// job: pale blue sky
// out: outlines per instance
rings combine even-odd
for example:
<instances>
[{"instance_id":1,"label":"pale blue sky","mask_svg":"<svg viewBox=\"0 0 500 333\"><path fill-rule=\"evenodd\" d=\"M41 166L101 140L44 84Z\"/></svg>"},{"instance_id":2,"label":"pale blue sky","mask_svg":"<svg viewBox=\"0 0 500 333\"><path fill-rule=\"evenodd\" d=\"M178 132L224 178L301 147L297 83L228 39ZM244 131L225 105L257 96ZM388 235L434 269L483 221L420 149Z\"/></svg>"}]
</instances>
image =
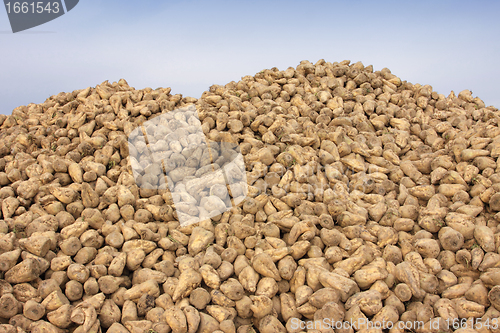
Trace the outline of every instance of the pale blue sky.
<instances>
[{"instance_id":1,"label":"pale blue sky","mask_svg":"<svg viewBox=\"0 0 500 333\"><path fill-rule=\"evenodd\" d=\"M321 59L332 62L347 59L373 65L376 71L386 67L402 79L413 83L430 84L434 90L447 96L452 91L471 90L487 104L499 107L500 47L500 1L204 1L113 1L82 0L72 11L57 19L24 32L11 34L6 11L0 7L0 113L10 114L16 106L42 102L51 95L97 85L106 80L115 81L123 78L136 88L172 87L172 92L198 98L212 84L224 84L267 68L277 67L282 70L297 66L302 59L314 62Z\"/></svg>"}]
</instances>

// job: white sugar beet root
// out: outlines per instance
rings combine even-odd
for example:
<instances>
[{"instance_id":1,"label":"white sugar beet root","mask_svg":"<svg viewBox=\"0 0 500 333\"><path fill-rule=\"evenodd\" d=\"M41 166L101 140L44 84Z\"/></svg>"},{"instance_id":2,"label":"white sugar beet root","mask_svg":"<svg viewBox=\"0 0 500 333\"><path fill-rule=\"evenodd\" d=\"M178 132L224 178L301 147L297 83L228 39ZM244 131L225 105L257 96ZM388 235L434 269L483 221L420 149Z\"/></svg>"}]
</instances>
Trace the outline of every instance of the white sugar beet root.
<instances>
[{"instance_id":1,"label":"white sugar beet root","mask_svg":"<svg viewBox=\"0 0 500 333\"><path fill-rule=\"evenodd\" d=\"M378 71L359 62L302 61L296 68L265 70L236 82L212 86L198 99L171 93L171 88L135 90L124 80L52 96L43 103L18 107L8 116L0 114L0 332L164 332L183 333L210 332L301 332L295 324L315 320L385 321L384 329L401 322L420 321L423 326L415 332L447 331L446 321L470 319L464 332L499 316L500 139L499 112L467 90L445 96L432 90L430 85L412 84L397 77L386 68ZM161 166L148 157L163 159Z\"/></svg>"}]
</instances>

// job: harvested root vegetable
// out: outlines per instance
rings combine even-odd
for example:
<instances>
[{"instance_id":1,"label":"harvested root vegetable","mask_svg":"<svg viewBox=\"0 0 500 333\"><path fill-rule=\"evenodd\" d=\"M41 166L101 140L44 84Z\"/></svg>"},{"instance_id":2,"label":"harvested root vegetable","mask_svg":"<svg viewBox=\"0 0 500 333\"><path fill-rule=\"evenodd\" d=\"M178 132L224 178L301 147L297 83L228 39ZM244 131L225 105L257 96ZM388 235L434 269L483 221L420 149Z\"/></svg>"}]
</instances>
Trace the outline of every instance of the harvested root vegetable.
<instances>
[{"instance_id":1,"label":"harvested root vegetable","mask_svg":"<svg viewBox=\"0 0 500 333\"><path fill-rule=\"evenodd\" d=\"M8 116L0 115L0 332L107 332L111 333L294 332L317 331L306 325L316 322L381 322L380 331L402 332L397 325L410 322L420 326L413 332L496 332L491 326L500 316L500 162L500 113L467 90L445 96L433 91L431 86L404 82L385 68L379 71L360 63L319 61L314 64L304 60L295 68L266 70L225 85L214 85L198 99L171 94L170 88L135 90L124 80L52 96L43 103L18 107ZM366 324L353 329L335 328L336 332L373 332Z\"/></svg>"}]
</instances>

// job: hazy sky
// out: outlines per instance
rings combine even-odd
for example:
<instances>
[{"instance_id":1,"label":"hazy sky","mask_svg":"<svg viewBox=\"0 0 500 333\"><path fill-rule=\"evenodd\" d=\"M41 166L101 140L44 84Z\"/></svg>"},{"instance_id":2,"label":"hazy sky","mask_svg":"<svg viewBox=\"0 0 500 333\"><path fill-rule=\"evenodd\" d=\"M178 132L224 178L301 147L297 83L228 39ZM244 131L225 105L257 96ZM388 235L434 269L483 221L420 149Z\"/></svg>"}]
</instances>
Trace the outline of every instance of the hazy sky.
<instances>
[{"instance_id":1,"label":"hazy sky","mask_svg":"<svg viewBox=\"0 0 500 333\"><path fill-rule=\"evenodd\" d=\"M15 107L33 102L41 103L51 95L97 85L106 80L112 82L123 78L136 88L172 87L172 92L198 98L211 84L224 84L267 68L277 67L281 70L298 65L301 60L315 62L320 59L332 62L345 60L360 61L379 70L386 67L402 79L413 83L430 84L434 90L447 96L451 91L472 90L474 96L482 98L486 104L500 108L499 76L500 42L500 1L219 1L112 1L82 0L73 10L53 21L23 32L12 34L5 9L0 8L0 113L10 114Z\"/></svg>"}]
</instances>

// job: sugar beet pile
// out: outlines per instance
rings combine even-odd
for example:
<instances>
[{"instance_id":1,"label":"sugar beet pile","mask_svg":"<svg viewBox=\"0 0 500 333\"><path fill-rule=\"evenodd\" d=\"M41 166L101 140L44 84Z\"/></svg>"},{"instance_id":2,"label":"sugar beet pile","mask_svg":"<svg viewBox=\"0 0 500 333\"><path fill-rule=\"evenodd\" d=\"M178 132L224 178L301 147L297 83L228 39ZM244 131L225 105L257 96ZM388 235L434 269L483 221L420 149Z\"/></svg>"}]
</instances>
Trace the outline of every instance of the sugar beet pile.
<instances>
[{"instance_id":1,"label":"sugar beet pile","mask_svg":"<svg viewBox=\"0 0 500 333\"><path fill-rule=\"evenodd\" d=\"M496 332L500 315L500 225L500 113L466 90L446 97L433 91L431 86L404 82L385 68L378 72L360 63L319 61L315 65L307 61L283 71L273 68L222 86L214 85L198 99L170 94L170 88L134 90L125 80L52 96L42 104L17 107L10 116L0 116L0 195L2 219L0 225L0 332L108 332L112 333L279 332L405 332L398 323L422 322L415 332ZM139 125L161 114L191 105L196 106L205 136L211 140L238 143L245 160L248 186L247 200L228 211L195 224L181 226L169 191L138 187L132 174L127 137ZM305 326L313 322L363 322L384 323L383 327L349 326L334 328Z\"/></svg>"}]
</instances>

